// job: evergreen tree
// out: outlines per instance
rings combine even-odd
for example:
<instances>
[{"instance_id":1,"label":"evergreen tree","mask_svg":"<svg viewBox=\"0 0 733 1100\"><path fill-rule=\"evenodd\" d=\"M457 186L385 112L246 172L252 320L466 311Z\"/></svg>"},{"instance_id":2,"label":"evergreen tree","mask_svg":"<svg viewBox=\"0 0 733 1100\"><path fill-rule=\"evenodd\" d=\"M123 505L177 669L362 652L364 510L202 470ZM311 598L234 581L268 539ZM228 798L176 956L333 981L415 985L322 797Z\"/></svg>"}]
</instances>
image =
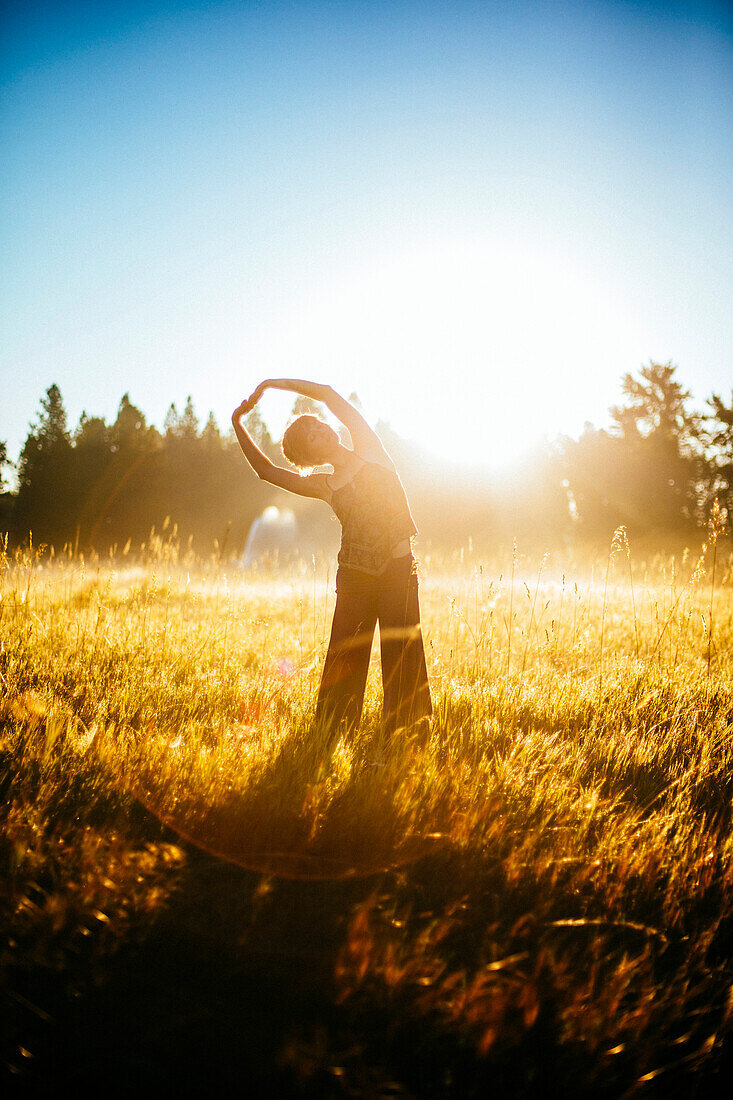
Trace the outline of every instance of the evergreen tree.
<instances>
[{"instance_id":1,"label":"evergreen tree","mask_svg":"<svg viewBox=\"0 0 733 1100\"><path fill-rule=\"evenodd\" d=\"M0 492L4 492L3 467L8 464L7 451L7 447L6 442L0 441Z\"/></svg>"},{"instance_id":2,"label":"evergreen tree","mask_svg":"<svg viewBox=\"0 0 733 1100\"><path fill-rule=\"evenodd\" d=\"M32 534L36 543L43 542L59 545L73 537L74 527L73 479L71 475L71 442L67 427L67 417L59 387L54 384L49 387L41 401L41 409L38 422L31 425L19 460L19 487L15 513L17 535L24 541Z\"/></svg>"},{"instance_id":3,"label":"evergreen tree","mask_svg":"<svg viewBox=\"0 0 733 1100\"><path fill-rule=\"evenodd\" d=\"M146 442L146 437L149 431L144 414L130 401L129 394L125 393L120 402L116 420L110 431L112 451L138 451Z\"/></svg>"},{"instance_id":4,"label":"evergreen tree","mask_svg":"<svg viewBox=\"0 0 733 1100\"><path fill-rule=\"evenodd\" d=\"M701 418L688 410L687 403L692 395L674 378L677 368L671 362L660 364L650 361L650 365L640 368L638 379L627 373L622 376L622 392L628 400L625 406L615 406L610 409L611 416L625 435L657 436L669 441L681 452L690 447L698 437Z\"/></svg>"},{"instance_id":5,"label":"evergreen tree","mask_svg":"<svg viewBox=\"0 0 733 1100\"><path fill-rule=\"evenodd\" d=\"M165 437L168 439L178 434L180 425L180 418L175 403L171 403L164 418L163 429Z\"/></svg>"},{"instance_id":6,"label":"evergreen tree","mask_svg":"<svg viewBox=\"0 0 733 1100\"><path fill-rule=\"evenodd\" d=\"M4 491L5 487L5 483L3 479L3 466L7 465L11 465L7 457L7 448L5 442L0 441L0 539L4 538L5 534L9 532L12 526L12 521L13 509L15 502L15 497L10 493Z\"/></svg>"},{"instance_id":7,"label":"evergreen tree","mask_svg":"<svg viewBox=\"0 0 733 1100\"><path fill-rule=\"evenodd\" d=\"M37 455L51 455L71 445L67 425L67 416L58 385L52 384L41 401L41 409L37 423L31 425L27 441L33 438L35 445L31 450ZM30 456L25 458L21 455L20 472L21 484L28 478L30 470Z\"/></svg>"},{"instance_id":8,"label":"evergreen tree","mask_svg":"<svg viewBox=\"0 0 733 1100\"><path fill-rule=\"evenodd\" d=\"M92 447L106 450L109 444L108 437L108 427L103 417L89 417L84 409L81 416L73 437L73 447Z\"/></svg>"},{"instance_id":9,"label":"evergreen tree","mask_svg":"<svg viewBox=\"0 0 733 1100\"><path fill-rule=\"evenodd\" d=\"M213 412L214 411L210 411L205 425L201 435L204 452L209 456L220 451L223 445L222 437Z\"/></svg>"},{"instance_id":10,"label":"evergreen tree","mask_svg":"<svg viewBox=\"0 0 733 1100\"><path fill-rule=\"evenodd\" d=\"M83 411L74 434L71 467L74 490L76 526L79 532L80 545L85 546L92 526L97 494L95 490L104 477L113 457L111 433L104 419L99 417L90 417Z\"/></svg>"},{"instance_id":11,"label":"evergreen tree","mask_svg":"<svg viewBox=\"0 0 733 1100\"><path fill-rule=\"evenodd\" d=\"M620 521L636 526L638 516L647 529L664 531L681 530L701 520L704 507L702 500L704 469L701 457L701 419L687 408L691 395L675 378L677 368L670 362L663 364L652 362L641 368L637 378L627 373L622 377L622 391L628 403L610 409L623 445L615 448L615 462L611 495L627 518ZM607 471L603 480L608 484L609 476Z\"/></svg>"},{"instance_id":12,"label":"evergreen tree","mask_svg":"<svg viewBox=\"0 0 733 1100\"><path fill-rule=\"evenodd\" d=\"M182 529L188 530L196 526L198 513L205 507L206 485L210 475L206 456L198 428L198 418L195 412L191 396L188 395L182 414L178 413L175 403L170 406L166 418L157 492L159 514L156 523L162 522L166 515Z\"/></svg>"},{"instance_id":13,"label":"evergreen tree","mask_svg":"<svg viewBox=\"0 0 733 1100\"><path fill-rule=\"evenodd\" d=\"M717 497L729 523L733 523L733 391L732 389L730 405L726 405L722 397L713 393L707 403L712 411L706 415L706 421L710 426L708 430L708 440L713 452L709 459L710 479L710 497Z\"/></svg>"},{"instance_id":14,"label":"evergreen tree","mask_svg":"<svg viewBox=\"0 0 733 1100\"><path fill-rule=\"evenodd\" d=\"M690 393L675 379L676 366L651 362L635 376L624 374L621 385L626 402L610 409L614 430L598 430L588 423L578 440L564 439L561 445L563 474L576 511L579 529L589 538L606 540L621 523L633 534L687 532L704 518L703 467L700 417L689 409Z\"/></svg>"},{"instance_id":15,"label":"evergreen tree","mask_svg":"<svg viewBox=\"0 0 733 1100\"><path fill-rule=\"evenodd\" d=\"M565 436L560 443L562 473L567 492L572 501L575 520L582 536L592 541L609 539L616 528L623 524L635 535L645 530L647 516L643 501L636 498L634 490L637 483L628 467L634 460L635 438L638 434L633 419L621 438L586 422L582 433L577 440Z\"/></svg>"},{"instance_id":16,"label":"evergreen tree","mask_svg":"<svg viewBox=\"0 0 733 1100\"><path fill-rule=\"evenodd\" d=\"M125 393L120 402L114 423L102 431L102 425L91 420L84 427L85 460L81 465L88 472L80 502L79 522L82 545L90 544L103 551L115 544L124 545L128 538L141 539L149 532L151 525L148 518L149 501L154 485L154 458L160 442L156 429L147 426L146 419L141 410L131 402L129 394ZM96 452L96 470L90 470ZM77 442L82 462L81 437ZM106 433L106 446L102 445Z\"/></svg>"},{"instance_id":17,"label":"evergreen tree","mask_svg":"<svg viewBox=\"0 0 733 1100\"><path fill-rule=\"evenodd\" d=\"M192 397L189 395L183 412L180 417L178 425L178 431L182 438L190 442L198 437L199 431L199 422L193 406Z\"/></svg>"}]
</instances>

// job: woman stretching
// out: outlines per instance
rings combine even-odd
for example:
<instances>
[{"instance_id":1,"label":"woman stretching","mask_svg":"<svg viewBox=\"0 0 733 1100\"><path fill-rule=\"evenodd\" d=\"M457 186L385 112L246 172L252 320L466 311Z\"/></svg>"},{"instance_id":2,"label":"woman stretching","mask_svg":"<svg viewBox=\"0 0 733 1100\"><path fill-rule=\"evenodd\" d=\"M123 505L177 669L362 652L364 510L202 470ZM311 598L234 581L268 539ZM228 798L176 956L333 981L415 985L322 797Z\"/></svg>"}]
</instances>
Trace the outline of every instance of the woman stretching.
<instances>
[{"instance_id":1,"label":"woman stretching","mask_svg":"<svg viewBox=\"0 0 733 1100\"><path fill-rule=\"evenodd\" d=\"M232 422L242 451L258 477L298 495L322 499L330 505L343 526L336 582L337 601L317 703L316 719L336 731L342 725L352 729L360 720L375 624L379 621L385 728L388 732L431 715L432 709L420 626L417 573L410 543L417 530L400 479L379 438L356 409L329 386L296 379L277 379L264 381L232 414ZM354 449L342 445L336 432L324 420L306 413L289 424L282 439L283 455L294 465L306 469L331 464L333 473L297 474L272 463L256 445L242 425L242 417L252 410L267 388L291 391L323 403L349 431Z\"/></svg>"}]
</instances>

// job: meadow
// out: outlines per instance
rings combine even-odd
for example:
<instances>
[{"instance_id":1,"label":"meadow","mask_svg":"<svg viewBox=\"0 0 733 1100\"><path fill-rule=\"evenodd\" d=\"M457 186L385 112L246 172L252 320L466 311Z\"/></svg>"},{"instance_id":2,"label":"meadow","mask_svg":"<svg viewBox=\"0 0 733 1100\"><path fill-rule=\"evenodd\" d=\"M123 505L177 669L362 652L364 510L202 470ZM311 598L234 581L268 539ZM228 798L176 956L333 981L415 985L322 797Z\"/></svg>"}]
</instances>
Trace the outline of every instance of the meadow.
<instances>
[{"instance_id":1,"label":"meadow","mask_svg":"<svg viewBox=\"0 0 733 1100\"><path fill-rule=\"evenodd\" d=\"M244 571L220 552L198 559L169 526L135 551L128 547L105 560L43 549L0 553L0 652L2 1073L18 1089L67 1081L78 1086L241 1088L247 1080L259 1095L366 1096L715 1096L730 1069L733 1004L733 557L714 527L704 547L642 556L619 530L607 552L579 560L569 550L531 559L515 548L492 556L469 544L449 554L419 547L423 627L435 712L429 729L380 733L378 646L373 653L364 719L358 733L332 741L312 724L315 697L333 609L333 567L324 562L265 563Z\"/></svg>"}]
</instances>

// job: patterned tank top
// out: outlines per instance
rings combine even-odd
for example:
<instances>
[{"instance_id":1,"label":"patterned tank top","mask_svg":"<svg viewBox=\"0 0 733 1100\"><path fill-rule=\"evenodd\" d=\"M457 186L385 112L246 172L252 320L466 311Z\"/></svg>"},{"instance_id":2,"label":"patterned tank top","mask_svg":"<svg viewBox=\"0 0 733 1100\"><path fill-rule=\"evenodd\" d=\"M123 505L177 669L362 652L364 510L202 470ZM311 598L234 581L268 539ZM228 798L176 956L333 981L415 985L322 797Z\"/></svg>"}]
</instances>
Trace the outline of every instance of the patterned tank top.
<instances>
[{"instance_id":1,"label":"patterned tank top","mask_svg":"<svg viewBox=\"0 0 733 1100\"><path fill-rule=\"evenodd\" d=\"M338 558L339 564L373 575L379 575L386 569L392 557L392 551L401 542L414 536L417 532L409 507L404 489L396 472L376 463L365 462L350 481L332 492L331 505L342 526L342 540Z\"/></svg>"}]
</instances>

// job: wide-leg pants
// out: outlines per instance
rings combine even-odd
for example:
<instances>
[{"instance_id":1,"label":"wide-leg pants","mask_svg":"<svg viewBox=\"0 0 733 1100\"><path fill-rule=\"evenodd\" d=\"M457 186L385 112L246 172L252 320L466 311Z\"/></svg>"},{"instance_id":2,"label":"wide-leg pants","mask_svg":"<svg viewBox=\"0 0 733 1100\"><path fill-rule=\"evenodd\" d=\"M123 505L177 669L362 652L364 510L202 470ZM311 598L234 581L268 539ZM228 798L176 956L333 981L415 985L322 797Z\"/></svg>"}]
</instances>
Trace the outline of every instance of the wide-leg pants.
<instances>
[{"instance_id":1,"label":"wide-leg pants","mask_svg":"<svg viewBox=\"0 0 733 1100\"><path fill-rule=\"evenodd\" d=\"M416 564L411 554L391 561L384 573L375 577L344 566L339 567L336 584L337 598L330 639L321 681L315 717L335 729L343 725L353 727L360 721L375 625L379 621L382 676L384 697L384 727L388 731L410 724L432 713L432 709L420 623Z\"/></svg>"}]
</instances>

